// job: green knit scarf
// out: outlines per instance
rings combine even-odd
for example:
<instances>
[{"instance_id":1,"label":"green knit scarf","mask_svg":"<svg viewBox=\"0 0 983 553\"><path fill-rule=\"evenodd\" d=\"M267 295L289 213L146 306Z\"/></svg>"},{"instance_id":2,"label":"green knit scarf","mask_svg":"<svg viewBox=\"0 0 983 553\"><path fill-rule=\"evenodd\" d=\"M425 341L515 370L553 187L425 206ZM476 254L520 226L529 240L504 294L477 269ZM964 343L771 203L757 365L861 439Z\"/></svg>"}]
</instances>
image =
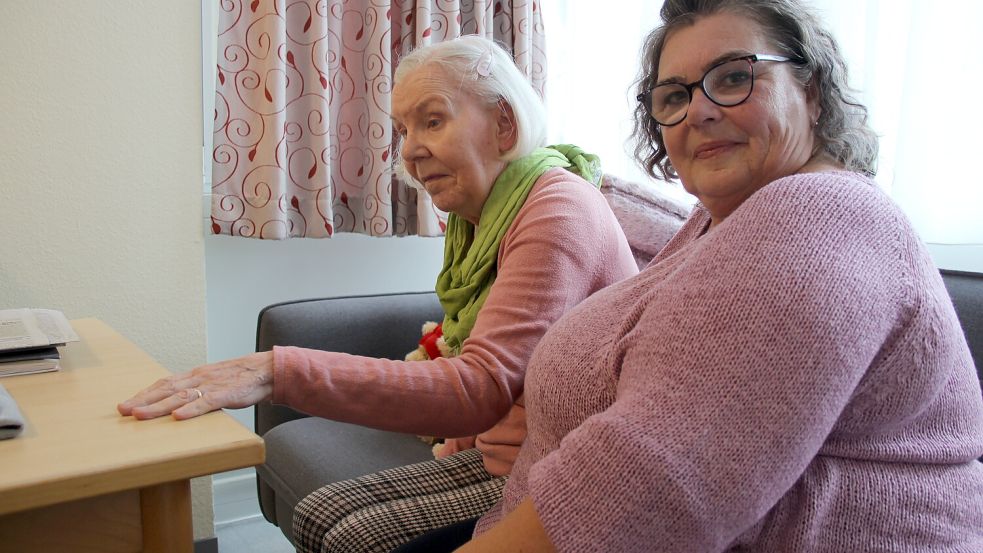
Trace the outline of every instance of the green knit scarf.
<instances>
[{"instance_id":1,"label":"green knit scarf","mask_svg":"<svg viewBox=\"0 0 983 553\"><path fill-rule=\"evenodd\" d=\"M532 187L542 174L554 167L566 168L596 186L600 186L601 176L598 157L587 153L574 145L556 145L537 149L529 155L510 162L496 180L482 210L476 233L474 225L453 213L449 214L445 236L444 263L436 283L436 292L445 313L442 329L445 342L456 356L463 342L469 335L497 275L497 259L501 242L524 203Z\"/></svg>"}]
</instances>

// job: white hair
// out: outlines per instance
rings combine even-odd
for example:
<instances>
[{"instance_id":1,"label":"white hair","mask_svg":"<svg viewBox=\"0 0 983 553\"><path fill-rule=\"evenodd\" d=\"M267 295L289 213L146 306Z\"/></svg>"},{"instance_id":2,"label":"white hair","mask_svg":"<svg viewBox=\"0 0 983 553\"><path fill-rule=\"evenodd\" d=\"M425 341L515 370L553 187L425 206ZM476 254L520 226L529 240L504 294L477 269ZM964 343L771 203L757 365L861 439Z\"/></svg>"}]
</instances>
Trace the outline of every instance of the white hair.
<instances>
[{"instance_id":1,"label":"white hair","mask_svg":"<svg viewBox=\"0 0 983 553\"><path fill-rule=\"evenodd\" d=\"M411 72L425 65L436 64L445 69L448 75L461 77L461 88L493 105L503 100L512 108L517 129L517 139L515 145L501 156L503 160L510 161L527 155L537 148L543 146L546 140L546 114L544 105L526 77L521 73L508 53L495 42L477 35L465 35L454 39L425 46L415 49L400 60L394 75L394 87Z\"/></svg>"}]
</instances>

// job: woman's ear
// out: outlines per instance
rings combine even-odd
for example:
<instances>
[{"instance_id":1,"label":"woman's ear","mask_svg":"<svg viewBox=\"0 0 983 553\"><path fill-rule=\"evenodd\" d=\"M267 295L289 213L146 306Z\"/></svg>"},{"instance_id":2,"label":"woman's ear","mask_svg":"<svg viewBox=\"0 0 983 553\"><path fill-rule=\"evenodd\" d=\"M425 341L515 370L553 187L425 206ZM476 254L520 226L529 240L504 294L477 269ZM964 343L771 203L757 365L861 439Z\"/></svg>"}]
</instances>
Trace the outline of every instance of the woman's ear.
<instances>
[{"instance_id":1,"label":"woman's ear","mask_svg":"<svg viewBox=\"0 0 983 553\"><path fill-rule=\"evenodd\" d=\"M514 112L510 104L503 98L498 100L499 112L496 123L497 132L496 136L500 153L504 154L515 147L518 139L518 131L517 124Z\"/></svg>"}]
</instances>

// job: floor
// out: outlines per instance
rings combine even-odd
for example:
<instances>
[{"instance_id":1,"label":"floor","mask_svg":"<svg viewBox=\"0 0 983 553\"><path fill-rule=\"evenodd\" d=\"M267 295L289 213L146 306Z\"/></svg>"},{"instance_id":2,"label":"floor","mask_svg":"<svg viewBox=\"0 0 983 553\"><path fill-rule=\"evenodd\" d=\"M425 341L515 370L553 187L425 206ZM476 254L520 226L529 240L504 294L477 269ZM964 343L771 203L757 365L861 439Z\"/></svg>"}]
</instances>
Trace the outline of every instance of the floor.
<instances>
[{"instance_id":1,"label":"floor","mask_svg":"<svg viewBox=\"0 0 983 553\"><path fill-rule=\"evenodd\" d=\"M290 543L283 535L279 528L271 524L261 517L221 526L215 530L218 541L218 553L295 553L295 550Z\"/></svg>"}]
</instances>

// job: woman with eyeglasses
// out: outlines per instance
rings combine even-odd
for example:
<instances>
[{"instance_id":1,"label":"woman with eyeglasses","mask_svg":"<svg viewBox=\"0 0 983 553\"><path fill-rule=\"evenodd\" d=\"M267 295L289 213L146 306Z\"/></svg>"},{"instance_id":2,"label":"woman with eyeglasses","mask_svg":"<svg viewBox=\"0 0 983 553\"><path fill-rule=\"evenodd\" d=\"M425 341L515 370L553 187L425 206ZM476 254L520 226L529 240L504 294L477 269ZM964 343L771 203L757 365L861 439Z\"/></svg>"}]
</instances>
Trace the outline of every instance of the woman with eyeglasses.
<instances>
[{"instance_id":1,"label":"woman with eyeglasses","mask_svg":"<svg viewBox=\"0 0 983 553\"><path fill-rule=\"evenodd\" d=\"M638 88L636 155L654 178L677 179L700 201L683 227L642 273L593 295L553 325L534 351L525 379L528 433L499 505L479 521L476 538L459 551L670 552L983 552L983 400L971 355L937 269L904 215L868 176L875 170L877 142L866 121L866 109L849 95L845 65L831 34L797 0L666 0L661 13L664 24L648 35Z\"/></svg>"}]
</instances>

